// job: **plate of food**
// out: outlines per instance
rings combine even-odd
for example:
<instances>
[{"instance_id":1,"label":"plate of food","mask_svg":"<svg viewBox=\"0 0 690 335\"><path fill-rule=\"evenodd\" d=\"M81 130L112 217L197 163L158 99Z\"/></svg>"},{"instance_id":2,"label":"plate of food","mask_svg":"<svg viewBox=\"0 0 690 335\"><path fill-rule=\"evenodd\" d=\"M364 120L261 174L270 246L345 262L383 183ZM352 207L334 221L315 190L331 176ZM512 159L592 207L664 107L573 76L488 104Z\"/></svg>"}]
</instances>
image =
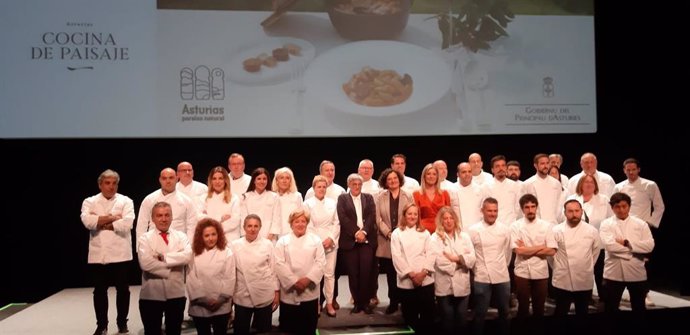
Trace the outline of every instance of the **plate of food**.
<instances>
[{"instance_id":1,"label":"plate of food","mask_svg":"<svg viewBox=\"0 0 690 335\"><path fill-rule=\"evenodd\" d=\"M309 96L318 99L330 107L345 112L362 115L379 117L411 113L427 107L437 101L447 93L450 87L451 75L448 65L440 56L428 49L412 44L394 41L373 40L348 43L332 49L322 54L311 63L305 74L306 91Z\"/></svg>"},{"instance_id":2,"label":"plate of food","mask_svg":"<svg viewBox=\"0 0 690 335\"><path fill-rule=\"evenodd\" d=\"M229 65L228 78L234 82L245 85L274 85L290 80L300 73L315 56L315 48L309 41L288 37L277 37L264 39L238 48L232 57Z\"/></svg>"}]
</instances>

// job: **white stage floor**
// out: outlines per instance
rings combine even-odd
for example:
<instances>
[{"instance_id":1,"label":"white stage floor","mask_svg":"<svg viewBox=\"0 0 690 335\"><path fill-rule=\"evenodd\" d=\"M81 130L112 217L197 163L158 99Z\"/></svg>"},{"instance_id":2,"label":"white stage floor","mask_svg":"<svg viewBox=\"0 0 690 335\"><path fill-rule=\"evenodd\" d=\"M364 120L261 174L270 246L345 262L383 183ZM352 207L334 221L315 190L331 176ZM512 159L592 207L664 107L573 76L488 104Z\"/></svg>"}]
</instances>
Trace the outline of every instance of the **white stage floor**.
<instances>
[{"instance_id":1,"label":"white stage floor","mask_svg":"<svg viewBox=\"0 0 690 335\"><path fill-rule=\"evenodd\" d=\"M47 298L24 309L0 322L0 334L6 335L45 334L58 335L91 334L95 328L95 317L92 305L92 288L74 288L63 290ZM338 300L342 304L342 309L338 311L338 318L329 318L324 315L320 318L319 325L322 334L329 333L325 328L342 326L346 324L354 325L393 324L402 325L402 319L399 312L392 315L384 315L383 310L387 305L385 276L381 275L379 279L380 286L379 295L381 302L374 315L350 315L351 306L348 302L350 298L346 276L339 279L340 293ZM131 296L129 323L130 334L144 334L138 310L139 286L132 286L130 290ZM650 295L656 306L649 309L657 309L690 307L690 301L652 291ZM109 293L110 299L109 318L111 322L109 334L117 334L115 303L115 288L110 288ZM196 334L194 328L185 330L182 334ZM278 324L278 313L274 313L274 325Z\"/></svg>"}]
</instances>

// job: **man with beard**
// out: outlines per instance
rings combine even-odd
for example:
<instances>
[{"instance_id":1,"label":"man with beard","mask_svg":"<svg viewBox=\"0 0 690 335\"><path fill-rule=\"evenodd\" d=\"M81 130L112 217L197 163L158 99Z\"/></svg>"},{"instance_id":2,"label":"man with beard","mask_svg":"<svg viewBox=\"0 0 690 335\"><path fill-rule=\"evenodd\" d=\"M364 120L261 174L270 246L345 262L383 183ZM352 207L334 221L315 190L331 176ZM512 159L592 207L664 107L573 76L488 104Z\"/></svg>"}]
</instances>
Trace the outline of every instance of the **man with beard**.
<instances>
[{"instance_id":1,"label":"man with beard","mask_svg":"<svg viewBox=\"0 0 690 335\"><path fill-rule=\"evenodd\" d=\"M522 194L521 186L514 181L507 178L507 174L506 157L502 155L498 155L491 158L491 170L493 174L493 178L485 182L482 186L484 195L495 198L498 202L498 222L509 225L519 217L520 210L519 205L519 199Z\"/></svg>"},{"instance_id":2,"label":"man with beard","mask_svg":"<svg viewBox=\"0 0 690 335\"><path fill-rule=\"evenodd\" d=\"M560 214L564 197L561 183L557 180L548 174L550 165L548 155L543 153L540 153L534 156L533 162L536 173L523 183L523 192L535 195L539 201L538 217L553 224L558 223L558 218Z\"/></svg>"}]
</instances>

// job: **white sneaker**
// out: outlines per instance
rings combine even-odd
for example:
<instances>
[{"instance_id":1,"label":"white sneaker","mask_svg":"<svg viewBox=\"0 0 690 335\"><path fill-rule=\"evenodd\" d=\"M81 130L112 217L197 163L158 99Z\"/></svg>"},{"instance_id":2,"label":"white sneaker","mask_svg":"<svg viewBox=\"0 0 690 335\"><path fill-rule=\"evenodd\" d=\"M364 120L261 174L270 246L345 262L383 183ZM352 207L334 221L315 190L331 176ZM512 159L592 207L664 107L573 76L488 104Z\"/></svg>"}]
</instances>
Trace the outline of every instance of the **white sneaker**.
<instances>
[{"instance_id":1,"label":"white sneaker","mask_svg":"<svg viewBox=\"0 0 690 335\"><path fill-rule=\"evenodd\" d=\"M645 303L646 307L652 307L656 306L654 302L650 297L648 294L645 299Z\"/></svg>"}]
</instances>

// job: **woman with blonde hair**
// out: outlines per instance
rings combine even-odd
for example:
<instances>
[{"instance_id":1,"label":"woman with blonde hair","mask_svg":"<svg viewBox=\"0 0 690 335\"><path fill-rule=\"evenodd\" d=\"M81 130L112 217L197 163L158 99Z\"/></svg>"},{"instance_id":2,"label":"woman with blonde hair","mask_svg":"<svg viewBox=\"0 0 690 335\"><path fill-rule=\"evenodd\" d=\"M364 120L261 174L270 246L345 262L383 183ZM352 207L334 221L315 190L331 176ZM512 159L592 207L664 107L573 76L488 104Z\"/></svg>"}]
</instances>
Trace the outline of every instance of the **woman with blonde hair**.
<instances>
[{"instance_id":1,"label":"woman with blonde hair","mask_svg":"<svg viewBox=\"0 0 690 335\"><path fill-rule=\"evenodd\" d=\"M203 208L203 214L221 223L227 241L232 241L240 237L240 200L238 196L232 193L230 179L227 170L221 166L217 166L210 170L207 180L208 191Z\"/></svg>"},{"instance_id":2,"label":"woman with blonde hair","mask_svg":"<svg viewBox=\"0 0 690 335\"><path fill-rule=\"evenodd\" d=\"M303 202L303 198L301 193L297 189L296 183L293 172L289 167L283 167L276 170L273 178L271 190L276 193L277 193L281 208L281 221L280 236L288 234L291 232L290 226L288 221L288 217L291 212L302 206Z\"/></svg>"},{"instance_id":3,"label":"woman with blonde hair","mask_svg":"<svg viewBox=\"0 0 690 335\"><path fill-rule=\"evenodd\" d=\"M421 180L421 188L413 193L413 197L416 205L418 206L421 223L430 233L434 232L436 228L435 219L439 209L442 207L451 205L449 193L445 190L441 190L438 170L431 164L427 164L422 171Z\"/></svg>"},{"instance_id":4,"label":"woman with blonde hair","mask_svg":"<svg viewBox=\"0 0 690 335\"><path fill-rule=\"evenodd\" d=\"M470 271L473 267L476 260L473 244L468 234L462 231L457 215L451 207L441 207L436 217L436 231L431 237L431 242L435 257L435 269L434 274L436 299L440 310L442 334L457 334L462 332L466 326L469 295L471 290Z\"/></svg>"},{"instance_id":5,"label":"woman with blonde hair","mask_svg":"<svg viewBox=\"0 0 690 335\"><path fill-rule=\"evenodd\" d=\"M413 202L403 208L404 221L393 232L391 239L391 248L393 264L397 274L397 286L400 290L402 314L405 321L416 333L427 334L431 332L434 316L435 305L434 298L434 280L433 275L435 258L431 245L430 233L421 225L419 218L419 209Z\"/></svg>"}]
</instances>

